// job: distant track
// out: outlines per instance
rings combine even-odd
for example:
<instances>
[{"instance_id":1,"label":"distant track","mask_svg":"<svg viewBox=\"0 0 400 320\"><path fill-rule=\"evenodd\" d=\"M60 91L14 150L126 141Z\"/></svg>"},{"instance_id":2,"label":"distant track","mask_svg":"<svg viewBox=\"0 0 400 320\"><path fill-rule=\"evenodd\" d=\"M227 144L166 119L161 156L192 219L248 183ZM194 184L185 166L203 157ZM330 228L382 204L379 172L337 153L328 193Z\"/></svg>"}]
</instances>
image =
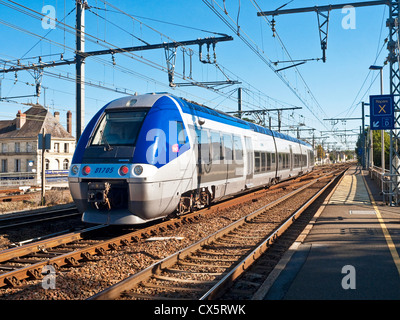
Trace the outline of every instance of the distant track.
<instances>
[{"instance_id":1,"label":"distant track","mask_svg":"<svg viewBox=\"0 0 400 320\"><path fill-rule=\"evenodd\" d=\"M38 223L46 221L61 219L69 218L81 215L77 210L75 206L72 206L68 208L63 208L51 209L47 208L43 210L38 210L23 212L16 214L17 213L6 214L0 215L0 232L7 229Z\"/></svg>"}]
</instances>

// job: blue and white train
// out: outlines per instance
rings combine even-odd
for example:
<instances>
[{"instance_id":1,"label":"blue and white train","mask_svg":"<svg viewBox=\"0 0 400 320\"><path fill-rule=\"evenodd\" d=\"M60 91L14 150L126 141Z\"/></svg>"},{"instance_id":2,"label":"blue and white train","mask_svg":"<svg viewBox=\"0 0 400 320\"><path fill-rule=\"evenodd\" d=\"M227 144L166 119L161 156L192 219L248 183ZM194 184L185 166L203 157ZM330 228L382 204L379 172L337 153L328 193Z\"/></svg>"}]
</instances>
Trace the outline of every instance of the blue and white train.
<instances>
[{"instance_id":1,"label":"blue and white train","mask_svg":"<svg viewBox=\"0 0 400 320\"><path fill-rule=\"evenodd\" d=\"M313 150L310 145L302 141L195 103L164 93L132 96L121 98L108 103L90 120L77 145L68 177L71 194L79 211L83 213L82 220L89 223L102 224L140 224L174 214L179 214L207 206L224 198L256 188L269 185L311 171L314 164Z\"/></svg>"}]
</instances>

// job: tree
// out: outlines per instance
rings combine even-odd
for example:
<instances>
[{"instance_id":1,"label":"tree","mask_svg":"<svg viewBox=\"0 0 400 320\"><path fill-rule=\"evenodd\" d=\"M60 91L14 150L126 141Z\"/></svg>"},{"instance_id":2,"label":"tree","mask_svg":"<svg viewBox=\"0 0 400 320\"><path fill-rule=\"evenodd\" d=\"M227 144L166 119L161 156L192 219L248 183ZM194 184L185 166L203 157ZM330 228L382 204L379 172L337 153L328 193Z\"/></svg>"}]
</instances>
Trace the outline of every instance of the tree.
<instances>
[{"instance_id":1,"label":"tree","mask_svg":"<svg viewBox=\"0 0 400 320\"><path fill-rule=\"evenodd\" d=\"M381 168L381 130L373 130L373 157L374 165ZM385 168L389 168L390 156L390 137L389 133L385 132L384 131L385 154ZM356 147L356 152L359 163L361 163L362 152L363 144L361 138L361 134L357 141ZM363 135L369 139L369 132L366 129ZM366 144L366 145L368 149L368 144Z\"/></svg>"},{"instance_id":2,"label":"tree","mask_svg":"<svg viewBox=\"0 0 400 320\"><path fill-rule=\"evenodd\" d=\"M325 152L322 146L320 145L318 145L317 148L317 158L320 159L326 158L325 157Z\"/></svg>"},{"instance_id":3,"label":"tree","mask_svg":"<svg viewBox=\"0 0 400 320\"><path fill-rule=\"evenodd\" d=\"M381 160L382 143L381 142L381 130L374 130L373 133L373 157L374 165L378 167L382 167ZM384 142L385 146L384 150L385 156L385 168L389 168L390 156L390 137L389 133L385 132L384 133Z\"/></svg>"}]
</instances>

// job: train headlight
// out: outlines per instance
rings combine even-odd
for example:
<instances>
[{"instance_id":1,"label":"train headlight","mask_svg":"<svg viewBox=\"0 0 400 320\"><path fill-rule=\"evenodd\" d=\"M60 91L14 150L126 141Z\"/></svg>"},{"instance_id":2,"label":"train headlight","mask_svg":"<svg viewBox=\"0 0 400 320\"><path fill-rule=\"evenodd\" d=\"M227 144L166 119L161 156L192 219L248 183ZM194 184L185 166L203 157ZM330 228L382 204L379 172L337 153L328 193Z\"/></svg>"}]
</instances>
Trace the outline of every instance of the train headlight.
<instances>
[{"instance_id":1,"label":"train headlight","mask_svg":"<svg viewBox=\"0 0 400 320\"><path fill-rule=\"evenodd\" d=\"M119 170L119 174L122 176L126 175L129 171L129 168L128 167L124 165L125 166L121 166Z\"/></svg>"},{"instance_id":2,"label":"train headlight","mask_svg":"<svg viewBox=\"0 0 400 320\"><path fill-rule=\"evenodd\" d=\"M84 166L82 170L82 172L84 175L88 175L91 171L91 168L88 166Z\"/></svg>"},{"instance_id":3,"label":"train headlight","mask_svg":"<svg viewBox=\"0 0 400 320\"><path fill-rule=\"evenodd\" d=\"M73 165L71 168L71 173L75 175L78 174L79 169L77 165Z\"/></svg>"},{"instance_id":4,"label":"train headlight","mask_svg":"<svg viewBox=\"0 0 400 320\"><path fill-rule=\"evenodd\" d=\"M136 165L134 168L134 173L137 175L141 175L143 171L143 167L140 165Z\"/></svg>"}]
</instances>

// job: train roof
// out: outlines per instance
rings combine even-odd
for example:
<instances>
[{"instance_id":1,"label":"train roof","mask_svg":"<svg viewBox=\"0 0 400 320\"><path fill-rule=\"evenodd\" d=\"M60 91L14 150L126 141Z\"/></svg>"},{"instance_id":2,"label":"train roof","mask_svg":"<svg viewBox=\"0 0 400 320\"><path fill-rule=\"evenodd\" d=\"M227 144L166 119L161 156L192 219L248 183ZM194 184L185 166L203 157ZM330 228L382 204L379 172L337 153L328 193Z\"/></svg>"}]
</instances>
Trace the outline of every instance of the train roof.
<instances>
[{"instance_id":1,"label":"train roof","mask_svg":"<svg viewBox=\"0 0 400 320\"><path fill-rule=\"evenodd\" d=\"M240 119L218 110L213 109L203 105L187 100L183 98L179 98L185 102L182 111L188 113L193 113L193 111L196 111L196 115L202 117L219 122L220 122L246 129L252 130L256 132L272 136L294 142L304 145L308 147L312 147L309 143L282 133L274 131L256 124Z\"/></svg>"},{"instance_id":2,"label":"train roof","mask_svg":"<svg viewBox=\"0 0 400 320\"><path fill-rule=\"evenodd\" d=\"M137 95L120 98L110 102L106 107L108 109L126 107L152 107L157 100L164 96L170 96L180 103L183 112L193 114L200 117L246 129L255 131L256 132L272 136L297 143L310 147L312 146L309 143L279 132L268 129L259 125L237 118L226 113L197 103L183 98L179 98L169 93L148 93L150 94Z\"/></svg>"}]
</instances>

